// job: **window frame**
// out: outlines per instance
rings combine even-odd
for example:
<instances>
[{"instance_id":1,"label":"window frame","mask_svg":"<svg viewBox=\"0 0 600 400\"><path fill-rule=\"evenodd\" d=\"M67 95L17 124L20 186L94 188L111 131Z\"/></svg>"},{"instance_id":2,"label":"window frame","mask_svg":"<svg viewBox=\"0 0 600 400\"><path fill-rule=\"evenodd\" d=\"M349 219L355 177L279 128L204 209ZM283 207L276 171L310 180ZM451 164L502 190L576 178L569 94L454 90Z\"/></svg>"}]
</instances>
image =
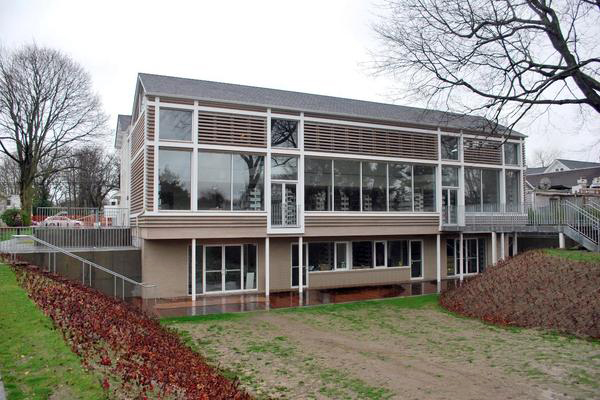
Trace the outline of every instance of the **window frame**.
<instances>
[{"instance_id":1,"label":"window frame","mask_svg":"<svg viewBox=\"0 0 600 400\"><path fill-rule=\"evenodd\" d=\"M194 111L190 109L167 106L158 106L158 114L159 120L157 137L158 141L163 142L185 143L188 144L194 142ZM163 119L161 115L162 111L174 111L179 112L190 113L191 115L190 135L189 139L181 139L167 138L161 137L161 129L160 125Z\"/></svg>"},{"instance_id":2,"label":"window frame","mask_svg":"<svg viewBox=\"0 0 600 400\"><path fill-rule=\"evenodd\" d=\"M155 188L156 202L158 212L167 213L171 212L180 213L190 212L193 210L194 194L193 188L194 184L193 179L194 175L193 171L194 159L193 161L194 154L193 149L176 147L160 146L155 154L158 160L153 160L156 164ZM189 197L190 195L189 207L184 209L165 209L161 208L160 196L161 192L160 176L161 174L161 151L174 151L189 154L190 158L189 167L190 180L189 185ZM147 188L143 189L147 191Z\"/></svg>"},{"instance_id":3,"label":"window frame","mask_svg":"<svg viewBox=\"0 0 600 400\"><path fill-rule=\"evenodd\" d=\"M459 136L449 135L442 134L441 136L440 134L440 159L444 161L452 161L456 162L460 161L461 147L461 141ZM444 157L443 150L442 150L444 146L443 142L445 138L449 138L454 139L457 141L456 148L456 158L448 158Z\"/></svg>"}]
</instances>

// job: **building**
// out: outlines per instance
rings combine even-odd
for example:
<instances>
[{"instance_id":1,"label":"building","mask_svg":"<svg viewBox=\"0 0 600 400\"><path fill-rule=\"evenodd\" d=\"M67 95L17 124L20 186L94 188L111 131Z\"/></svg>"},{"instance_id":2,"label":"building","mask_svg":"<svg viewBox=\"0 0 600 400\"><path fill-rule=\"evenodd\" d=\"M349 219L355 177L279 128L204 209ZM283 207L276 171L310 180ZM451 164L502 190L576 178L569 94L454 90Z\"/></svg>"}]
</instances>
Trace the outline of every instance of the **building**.
<instances>
[{"instance_id":1,"label":"building","mask_svg":"<svg viewBox=\"0 0 600 400\"><path fill-rule=\"evenodd\" d=\"M524 136L513 132L508 141L489 129L489 122L481 118L422 109L255 87L139 73L131 116L119 116L115 144L121 155L121 206L129 207L132 232L142 252L142 281L160 284L158 296L171 298L218 293L254 293L410 282L476 274L502 256L509 254L509 232L462 228L483 215L512 212L523 216L524 158Z\"/></svg>"}]
</instances>

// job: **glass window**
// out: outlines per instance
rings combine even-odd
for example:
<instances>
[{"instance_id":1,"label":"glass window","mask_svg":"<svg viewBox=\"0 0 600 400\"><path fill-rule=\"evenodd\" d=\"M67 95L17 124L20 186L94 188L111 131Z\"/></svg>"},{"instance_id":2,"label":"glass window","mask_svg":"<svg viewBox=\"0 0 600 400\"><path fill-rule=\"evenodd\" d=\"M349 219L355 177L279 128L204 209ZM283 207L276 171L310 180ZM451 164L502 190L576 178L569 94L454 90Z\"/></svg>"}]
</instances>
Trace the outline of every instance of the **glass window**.
<instances>
[{"instance_id":1,"label":"glass window","mask_svg":"<svg viewBox=\"0 0 600 400\"><path fill-rule=\"evenodd\" d=\"M374 243L375 257L375 267L385 267L386 265L386 242L382 241L377 241Z\"/></svg>"},{"instance_id":2,"label":"glass window","mask_svg":"<svg viewBox=\"0 0 600 400\"><path fill-rule=\"evenodd\" d=\"M308 243L308 265L309 271L328 271L334 269L334 246L333 242L326 242L322 243Z\"/></svg>"},{"instance_id":3,"label":"glass window","mask_svg":"<svg viewBox=\"0 0 600 400\"><path fill-rule=\"evenodd\" d=\"M299 283L298 252L298 244L292 244L292 268L291 287L298 287ZM308 256L307 251L308 253L307 244L303 242L303 286L307 286L307 268L306 268Z\"/></svg>"},{"instance_id":4,"label":"glass window","mask_svg":"<svg viewBox=\"0 0 600 400\"><path fill-rule=\"evenodd\" d=\"M441 158L445 160L459 160L459 138L452 136L441 136Z\"/></svg>"},{"instance_id":5,"label":"glass window","mask_svg":"<svg viewBox=\"0 0 600 400\"><path fill-rule=\"evenodd\" d=\"M465 168L465 199L466 211L481 211L481 170L473 168Z\"/></svg>"},{"instance_id":6,"label":"glass window","mask_svg":"<svg viewBox=\"0 0 600 400\"><path fill-rule=\"evenodd\" d=\"M483 210L484 212L489 211L493 212L498 211L499 203L499 196L500 192L499 185L499 170L494 170L482 169L482 190Z\"/></svg>"},{"instance_id":7,"label":"glass window","mask_svg":"<svg viewBox=\"0 0 600 400\"><path fill-rule=\"evenodd\" d=\"M520 175L519 171L509 170L505 170L506 201L507 211L519 211L518 209L520 202Z\"/></svg>"},{"instance_id":8,"label":"glass window","mask_svg":"<svg viewBox=\"0 0 600 400\"><path fill-rule=\"evenodd\" d=\"M345 242L340 242L335 244L336 246L335 252L336 260L336 269L348 269L349 263L348 264L347 243Z\"/></svg>"},{"instance_id":9,"label":"glass window","mask_svg":"<svg viewBox=\"0 0 600 400\"><path fill-rule=\"evenodd\" d=\"M159 209L164 210L189 210L191 207L191 197L190 193L191 181L191 152L187 151L159 149Z\"/></svg>"},{"instance_id":10,"label":"glass window","mask_svg":"<svg viewBox=\"0 0 600 400\"><path fill-rule=\"evenodd\" d=\"M520 147L518 143L510 143L506 142L508 143L504 143L504 154L505 158L504 160L506 165L519 165L519 149Z\"/></svg>"},{"instance_id":11,"label":"glass window","mask_svg":"<svg viewBox=\"0 0 600 400\"><path fill-rule=\"evenodd\" d=\"M233 154L233 190L232 197L234 210L247 210L258 211L264 209L264 156L248 154Z\"/></svg>"},{"instance_id":12,"label":"glass window","mask_svg":"<svg viewBox=\"0 0 600 400\"><path fill-rule=\"evenodd\" d=\"M360 163L356 161L344 160L334 160L334 207L335 211L360 211Z\"/></svg>"},{"instance_id":13,"label":"glass window","mask_svg":"<svg viewBox=\"0 0 600 400\"><path fill-rule=\"evenodd\" d=\"M181 110L166 109L160 108L159 129L159 139L190 141L192 138L192 127L193 111Z\"/></svg>"},{"instance_id":14,"label":"glass window","mask_svg":"<svg viewBox=\"0 0 600 400\"><path fill-rule=\"evenodd\" d=\"M242 251L242 246L225 246L225 290L240 290L241 288Z\"/></svg>"},{"instance_id":15,"label":"glass window","mask_svg":"<svg viewBox=\"0 0 600 400\"><path fill-rule=\"evenodd\" d=\"M196 263L195 267L196 271L196 293L202 293L203 288L202 285L202 280L203 272L202 268L203 262L203 250L201 245L196 245ZM192 266L191 268L192 260L192 248L190 245L188 248L188 294L191 295L192 293Z\"/></svg>"},{"instance_id":16,"label":"glass window","mask_svg":"<svg viewBox=\"0 0 600 400\"><path fill-rule=\"evenodd\" d=\"M271 119L271 144L273 147L298 148L298 121L281 119Z\"/></svg>"},{"instance_id":17,"label":"glass window","mask_svg":"<svg viewBox=\"0 0 600 400\"><path fill-rule=\"evenodd\" d=\"M298 170L298 157L292 156L272 156L271 161L271 178L275 180L297 180Z\"/></svg>"},{"instance_id":18,"label":"glass window","mask_svg":"<svg viewBox=\"0 0 600 400\"><path fill-rule=\"evenodd\" d=\"M388 241L388 260L387 267L400 267L409 265L409 260L408 241L404 240L399 240L395 241Z\"/></svg>"},{"instance_id":19,"label":"glass window","mask_svg":"<svg viewBox=\"0 0 600 400\"><path fill-rule=\"evenodd\" d=\"M389 191L390 211L412 211L412 195L413 191L412 184L412 166L407 164L389 164Z\"/></svg>"},{"instance_id":20,"label":"glass window","mask_svg":"<svg viewBox=\"0 0 600 400\"><path fill-rule=\"evenodd\" d=\"M466 250L465 255L466 255L465 259L466 269L467 273L477 273L478 269L477 260L477 253L478 249L477 244L477 239L469 239L465 241Z\"/></svg>"},{"instance_id":21,"label":"glass window","mask_svg":"<svg viewBox=\"0 0 600 400\"><path fill-rule=\"evenodd\" d=\"M456 259L456 251L455 247L456 241L455 239L446 239L446 256L447 272L447 276L451 276L456 274L456 268L457 264Z\"/></svg>"},{"instance_id":22,"label":"glass window","mask_svg":"<svg viewBox=\"0 0 600 400\"><path fill-rule=\"evenodd\" d=\"M410 244L411 271L411 278L418 278L422 277L422 248L421 241L411 241Z\"/></svg>"},{"instance_id":23,"label":"glass window","mask_svg":"<svg viewBox=\"0 0 600 400\"><path fill-rule=\"evenodd\" d=\"M305 209L308 211L331 211L332 177L331 173L332 161L323 159L313 158L305 158Z\"/></svg>"},{"instance_id":24,"label":"glass window","mask_svg":"<svg viewBox=\"0 0 600 400\"><path fill-rule=\"evenodd\" d=\"M447 187L459 187L459 171L458 167L454 167L444 166L442 169L442 186Z\"/></svg>"},{"instance_id":25,"label":"glass window","mask_svg":"<svg viewBox=\"0 0 600 400\"><path fill-rule=\"evenodd\" d=\"M373 268L373 243L369 241L361 241L357 242L352 242L352 255L353 269L358 269Z\"/></svg>"},{"instance_id":26,"label":"glass window","mask_svg":"<svg viewBox=\"0 0 600 400\"><path fill-rule=\"evenodd\" d=\"M362 211L387 211L387 163L367 162L362 162Z\"/></svg>"},{"instance_id":27,"label":"glass window","mask_svg":"<svg viewBox=\"0 0 600 400\"><path fill-rule=\"evenodd\" d=\"M198 153L198 195L197 206L199 210L231 210L231 154L200 151Z\"/></svg>"},{"instance_id":28,"label":"glass window","mask_svg":"<svg viewBox=\"0 0 600 400\"><path fill-rule=\"evenodd\" d=\"M434 166L415 165L413 169L414 171L414 211L436 211L436 203L435 199L436 195L435 170Z\"/></svg>"},{"instance_id":29,"label":"glass window","mask_svg":"<svg viewBox=\"0 0 600 400\"><path fill-rule=\"evenodd\" d=\"M257 246L253 244L245 244L243 252L244 254L244 261L243 265L244 269L243 273L244 279L244 289L257 289Z\"/></svg>"},{"instance_id":30,"label":"glass window","mask_svg":"<svg viewBox=\"0 0 600 400\"><path fill-rule=\"evenodd\" d=\"M222 289L222 246L206 246L205 250L206 254L205 268L206 280L206 292L221 291Z\"/></svg>"},{"instance_id":31,"label":"glass window","mask_svg":"<svg viewBox=\"0 0 600 400\"><path fill-rule=\"evenodd\" d=\"M485 250L485 239L478 239L478 262L479 272L481 273L485 271L487 262Z\"/></svg>"}]
</instances>

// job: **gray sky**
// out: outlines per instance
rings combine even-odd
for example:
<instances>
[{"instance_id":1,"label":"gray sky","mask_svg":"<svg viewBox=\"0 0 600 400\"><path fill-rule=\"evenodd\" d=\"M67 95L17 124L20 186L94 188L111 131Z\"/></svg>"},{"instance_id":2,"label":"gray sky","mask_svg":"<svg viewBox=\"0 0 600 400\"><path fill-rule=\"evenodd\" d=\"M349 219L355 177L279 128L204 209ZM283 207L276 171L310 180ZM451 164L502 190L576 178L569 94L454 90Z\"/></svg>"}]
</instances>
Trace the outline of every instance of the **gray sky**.
<instances>
[{"instance_id":1,"label":"gray sky","mask_svg":"<svg viewBox=\"0 0 600 400\"><path fill-rule=\"evenodd\" d=\"M275 88L401 104L420 105L398 97L396 83L391 79L373 76L366 65L372 60L369 52L377 46L370 25L375 21L378 10L372 1L309 0L299 1L112 1L90 2L84 1L0 0L0 44L11 47L33 41L62 50L79 62L91 73L95 86L114 127L117 113L130 114L136 74L144 72ZM562 149L564 158L599 161L600 117L576 108L556 107L536 119L531 119L518 126L519 130L528 135L527 150L529 156L536 149L547 147Z\"/></svg>"}]
</instances>

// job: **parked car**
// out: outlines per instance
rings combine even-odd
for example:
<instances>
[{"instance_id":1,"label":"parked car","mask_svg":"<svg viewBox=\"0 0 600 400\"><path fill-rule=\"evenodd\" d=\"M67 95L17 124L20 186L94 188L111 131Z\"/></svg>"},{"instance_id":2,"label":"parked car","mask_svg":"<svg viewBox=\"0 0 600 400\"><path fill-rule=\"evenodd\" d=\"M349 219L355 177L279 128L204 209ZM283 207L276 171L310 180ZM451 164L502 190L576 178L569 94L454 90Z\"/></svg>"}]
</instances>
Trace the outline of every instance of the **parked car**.
<instances>
[{"instance_id":1,"label":"parked car","mask_svg":"<svg viewBox=\"0 0 600 400\"><path fill-rule=\"evenodd\" d=\"M45 220L40 223L40 226L59 227L81 227L84 225L81 221L71 219L65 214L60 213L54 216L47 217Z\"/></svg>"}]
</instances>

